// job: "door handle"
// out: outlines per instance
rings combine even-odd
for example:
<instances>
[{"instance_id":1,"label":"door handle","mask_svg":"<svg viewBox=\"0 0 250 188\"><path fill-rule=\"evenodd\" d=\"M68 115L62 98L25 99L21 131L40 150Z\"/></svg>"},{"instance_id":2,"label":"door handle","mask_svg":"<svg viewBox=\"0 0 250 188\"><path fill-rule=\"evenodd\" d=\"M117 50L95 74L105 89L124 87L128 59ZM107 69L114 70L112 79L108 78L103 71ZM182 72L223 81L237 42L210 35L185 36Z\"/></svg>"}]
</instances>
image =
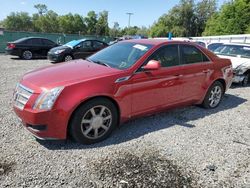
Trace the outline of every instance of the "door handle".
<instances>
[{"instance_id":1,"label":"door handle","mask_svg":"<svg viewBox=\"0 0 250 188\"><path fill-rule=\"evenodd\" d=\"M181 74L178 74L174 75L174 76L179 78L184 76Z\"/></svg>"},{"instance_id":2,"label":"door handle","mask_svg":"<svg viewBox=\"0 0 250 188\"><path fill-rule=\"evenodd\" d=\"M206 69L206 70L201 71L204 73L210 73L211 70L210 69Z\"/></svg>"}]
</instances>

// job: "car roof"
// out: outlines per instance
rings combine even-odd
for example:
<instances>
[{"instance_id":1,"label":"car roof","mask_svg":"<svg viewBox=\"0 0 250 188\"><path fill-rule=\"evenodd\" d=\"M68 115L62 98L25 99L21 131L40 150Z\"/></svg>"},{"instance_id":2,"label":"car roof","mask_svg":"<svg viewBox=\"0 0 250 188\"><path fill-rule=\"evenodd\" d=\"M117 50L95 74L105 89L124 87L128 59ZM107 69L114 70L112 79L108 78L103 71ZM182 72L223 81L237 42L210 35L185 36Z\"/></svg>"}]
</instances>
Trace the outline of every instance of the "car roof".
<instances>
[{"instance_id":1,"label":"car roof","mask_svg":"<svg viewBox=\"0 0 250 188\"><path fill-rule=\"evenodd\" d=\"M177 44L175 43L182 44L194 44L195 46L195 43L191 41L183 41L177 40L161 39L133 39L129 40L125 40L120 42L129 42L143 44L153 45L155 46L168 43L170 44L172 43Z\"/></svg>"},{"instance_id":2,"label":"car roof","mask_svg":"<svg viewBox=\"0 0 250 188\"><path fill-rule=\"evenodd\" d=\"M250 44L248 43L223 43L223 45L229 45L242 46L246 46L250 47Z\"/></svg>"},{"instance_id":3,"label":"car roof","mask_svg":"<svg viewBox=\"0 0 250 188\"><path fill-rule=\"evenodd\" d=\"M75 40L81 42L88 40L92 41L96 41L104 43L106 43L97 39L78 39L80 40Z\"/></svg>"},{"instance_id":4,"label":"car roof","mask_svg":"<svg viewBox=\"0 0 250 188\"><path fill-rule=\"evenodd\" d=\"M22 39L45 39L50 40L50 39L42 37L25 37Z\"/></svg>"}]
</instances>

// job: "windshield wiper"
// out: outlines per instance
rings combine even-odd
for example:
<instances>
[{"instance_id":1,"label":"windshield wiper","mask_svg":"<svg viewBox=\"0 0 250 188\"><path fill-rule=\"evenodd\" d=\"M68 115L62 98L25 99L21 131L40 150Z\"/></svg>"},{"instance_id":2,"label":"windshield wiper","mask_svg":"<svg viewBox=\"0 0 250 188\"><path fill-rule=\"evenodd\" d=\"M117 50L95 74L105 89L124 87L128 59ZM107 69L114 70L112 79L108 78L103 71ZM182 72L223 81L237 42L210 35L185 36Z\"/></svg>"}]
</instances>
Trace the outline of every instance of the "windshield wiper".
<instances>
[{"instance_id":1,"label":"windshield wiper","mask_svg":"<svg viewBox=\"0 0 250 188\"><path fill-rule=\"evenodd\" d=\"M109 67L111 66L106 63L96 60L95 61L88 58L85 60L89 60L87 61L91 62L102 65Z\"/></svg>"}]
</instances>

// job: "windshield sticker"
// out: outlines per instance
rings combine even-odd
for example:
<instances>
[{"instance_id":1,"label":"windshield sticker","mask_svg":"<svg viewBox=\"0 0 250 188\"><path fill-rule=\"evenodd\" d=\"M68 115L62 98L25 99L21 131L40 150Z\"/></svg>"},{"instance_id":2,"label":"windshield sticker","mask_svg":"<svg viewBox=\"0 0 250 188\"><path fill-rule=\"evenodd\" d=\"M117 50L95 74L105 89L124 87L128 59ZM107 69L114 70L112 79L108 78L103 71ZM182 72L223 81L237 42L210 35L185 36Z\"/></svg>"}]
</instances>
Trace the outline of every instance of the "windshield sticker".
<instances>
[{"instance_id":1,"label":"windshield sticker","mask_svg":"<svg viewBox=\"0 0 250 188\"><path fill-rule=\"evenodd\" d=\"M139 45L141 44L137 44L133 46L133 47L138 49L142 51L143 51L147 50L147 46Z\"/></svg>"}]
</instances>

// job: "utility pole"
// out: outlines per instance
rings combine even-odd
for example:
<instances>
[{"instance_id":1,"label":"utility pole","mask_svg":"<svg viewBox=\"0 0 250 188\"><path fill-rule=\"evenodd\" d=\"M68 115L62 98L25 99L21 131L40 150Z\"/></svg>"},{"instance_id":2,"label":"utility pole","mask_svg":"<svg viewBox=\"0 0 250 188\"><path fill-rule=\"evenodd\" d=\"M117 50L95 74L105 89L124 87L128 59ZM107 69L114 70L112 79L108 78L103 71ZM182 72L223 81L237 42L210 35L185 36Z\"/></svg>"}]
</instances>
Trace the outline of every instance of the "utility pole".
<instances>
[{"instance_id":1,"label":"utility pole","mask_svg":"<svg viewBox=\"0 0 250 188\"><path fill-rule=\"evenodd\" d=\"M132 15L134 14L130 12L125 14L129 15L128 26L129 29L130 27L130 23L131 15Z\"/></svg>"}]
</instances>

